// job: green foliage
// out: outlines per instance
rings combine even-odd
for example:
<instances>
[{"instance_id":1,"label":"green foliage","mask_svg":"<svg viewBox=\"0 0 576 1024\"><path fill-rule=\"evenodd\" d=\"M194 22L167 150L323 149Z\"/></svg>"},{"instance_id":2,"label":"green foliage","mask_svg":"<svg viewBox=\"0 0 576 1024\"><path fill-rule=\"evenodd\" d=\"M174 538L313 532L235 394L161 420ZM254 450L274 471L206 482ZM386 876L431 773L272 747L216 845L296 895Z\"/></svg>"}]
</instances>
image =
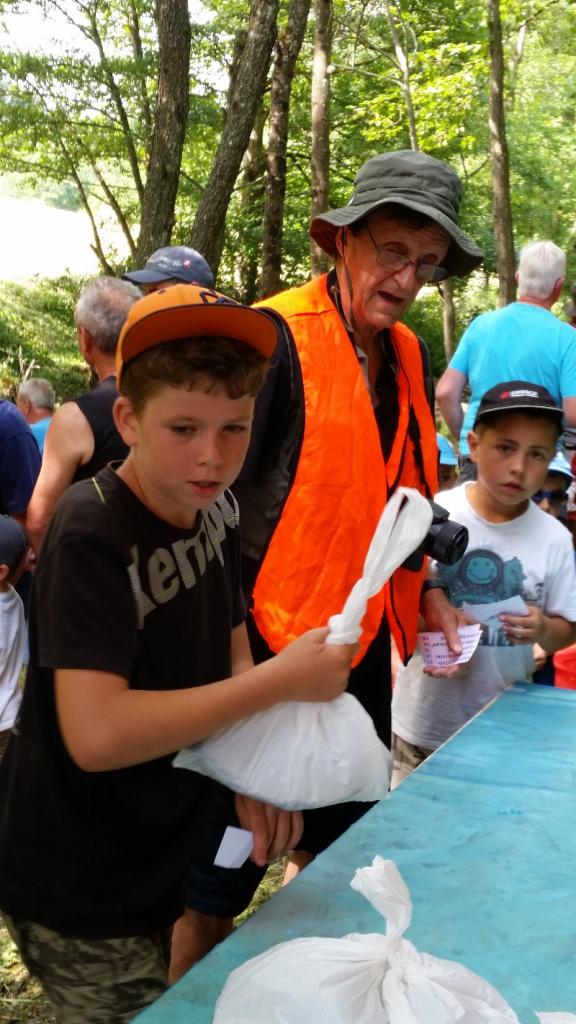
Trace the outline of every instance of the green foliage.
<instances>
[{"instance_id":1,"label":"green foliage","mask_svg":"<svg viewBox=\"0 0 576 1024\"><path fill-rule=\"evenodd\" d=\"M429 350L433 376L437 378L441 375L446 367L444 348L442 322L442 299L436 290L426 289L424 294L420 295L403 320L426 344Z\"/></svg>"},{"instance_id":2,"label":"green foliage","mask_svg":"<svg viewBox=\"0 0 576 1024\"><path fill-rule=\"evenodd\" d=\"M0 49L0 171L26 173L45 194L55 189L55 202L69 204L81 181L90 202L110 203L103 181L121 210L128 230L135 235L140 212L138 192L127 153L127 138L109 82L114 80L124 109L141 177L145 178L151 131L145 108L154 116L157 59L153 0L136 0L143 54L136 56L127 13L132 6L118 0L87 4L82 0L70 0L64 10L80 27L75 42L59 43L42 54ZM576 192L576 165L572 159L576 103L576 4L569 0L533 5L524 0L501 0L507 79L506 100L512 183L512 201L517 249L534 236L551 237L569 251L571 277L576 275L574 200ZM420 148L451 163L465 182L461 224L484 248L488 273L495 274L495 249L491 218L492 189L489 156L488 111L489 68L485 0L454 0L448 8L443 0L391 0L408 62L410 87ZM382 3L377 0L334 0L331 82L331 207L348 202L359 165L377 152L411 145L402 79ZM185 242L206 183L225 117L229 71L250 12L250 0L207 0L194 6L190 76L190 107L172 241ZM289 285L305 279L309 274L310 144L310 84L314 23L311 14L293 85L288 146L287 195L283 234L283 284ZM245 297L259 269L265 170L263 164L246 187L241 176L229 207L219 284ZM441 333L441 306L427 297L420 305L428 337ZM12 9L55 16L58 0L23 0ZM457 287L458 316L472 304L467 287ZM280 23L285 24L289 0L282 0Z\"/></svg>"},{"instance_id":3,"label":"green foliage","mask_svg":"<svg viewBox=\"0 0 576 1024\"><path fill-rule=\"evenodd\" d=\"M55 388L57 400L61 401L85 389L88 382L88 369L79 353L76 341L73 313L75 303L83 282L69 277L52 280L38 280L26 285L0 281L0 394L14 396L15 390L24 370L34 361L34 375L48 378Z\"/></svg>"},{"instance_id":4,"label":"green foliage","mask_svg":"<svg viewBox=\"0 0 576 1024\"><path fill-rule=\"evenodd\" d=\"M49 1005L43 996L38 983L31 979L21 962L16 948L0 920L0 1020L9 1024L55 1024Z\"/></svg>"}]
</instances>

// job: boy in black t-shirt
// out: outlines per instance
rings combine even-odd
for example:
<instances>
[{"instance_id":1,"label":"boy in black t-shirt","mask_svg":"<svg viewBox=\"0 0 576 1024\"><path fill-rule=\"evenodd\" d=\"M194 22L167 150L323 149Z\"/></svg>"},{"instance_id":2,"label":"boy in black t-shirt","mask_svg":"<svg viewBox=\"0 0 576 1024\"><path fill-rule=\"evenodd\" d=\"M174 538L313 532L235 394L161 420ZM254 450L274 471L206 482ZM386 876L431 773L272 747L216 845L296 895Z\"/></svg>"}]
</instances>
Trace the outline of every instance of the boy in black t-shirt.
<instances>
[{"instance_id":1,"label":"boy in black t-shirt","mask_svg":"<svg viewBox=\"0 0 576 1024\"><path fill-rule=\"evenodd\" d=\"M194 864L200 889L204 872L214 878L213 861L223 834L222 820L252 829L254 836L254 871L296 843L301 816L265 806L171 764L173 753L221 728L284 700L330 700L344 690L354 649L324 645L327 630L312 630L271 660L254 668L246 635L240 583L237 506L228 488L239 472L248 444L255 397L277 340L277 320L195 286L181 285L143 298L132 307L119 341L115 424L131 450L128 459L71 488L62 499L47 534L35 580L31 612L30 668L20 717L0 771L0 905L23 958L52 1001L59 1024L124 1024L166 987L167 930L180 913L189 863ZM216 882L223 915L237 913L254 887L243 871L220 869Z\"/></svg>"}]
</instances>

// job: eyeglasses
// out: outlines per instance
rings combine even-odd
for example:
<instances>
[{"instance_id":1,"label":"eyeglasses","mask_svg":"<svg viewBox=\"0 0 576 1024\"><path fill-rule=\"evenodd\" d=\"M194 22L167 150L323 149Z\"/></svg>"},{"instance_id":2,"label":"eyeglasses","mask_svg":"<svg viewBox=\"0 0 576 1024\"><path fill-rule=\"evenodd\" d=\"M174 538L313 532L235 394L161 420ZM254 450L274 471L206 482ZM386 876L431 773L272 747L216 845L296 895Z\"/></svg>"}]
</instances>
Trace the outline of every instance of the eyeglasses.
<instances>
[{"instance_id":1,"label":"eyeglasses","mask_svg":"<svg viewBox=\"0 0 576 1024\"><path fill-rule=\"evenodd\" d=\"M415 275L418 280L425 283L437 283L447 278L449 273L446 268L425 262L416 262L386 246L378 245L373 236L367 223L365 227L375 251L377 264L393 272L401 271L411 264L415 269Z\"/></svg>"},{"instance_id":2,"label":"eyeglasses","mask_svg":"<svg viewBox=\"0 0 576 1024\"><path fill-rule=\"evenodd\" d=\"M539 504L545 499L547 499L551 505L560 505L567 501L568 495L567 491L560 489L550 491L540 490L533 495L533 501Z\"/></svg>"}]
</instances>

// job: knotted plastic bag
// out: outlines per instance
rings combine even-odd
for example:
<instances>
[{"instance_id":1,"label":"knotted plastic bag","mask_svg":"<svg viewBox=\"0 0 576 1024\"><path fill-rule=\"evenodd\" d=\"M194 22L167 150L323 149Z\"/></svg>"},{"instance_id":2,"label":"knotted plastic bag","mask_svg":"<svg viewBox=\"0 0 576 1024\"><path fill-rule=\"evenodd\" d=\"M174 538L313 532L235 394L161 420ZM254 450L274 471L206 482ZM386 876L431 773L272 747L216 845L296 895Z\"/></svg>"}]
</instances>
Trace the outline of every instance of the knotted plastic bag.
<instances>
[{"instance_id":1,"label":"knotted plastic bag","mask_svg":"<svg viewBox=\"0 0 576 1024\"><path fill-rule=\"evenodd\" d=\"M536 1014L541 1024L576 1024L576 1014L560 1012L547 1013L537 1012Z\"/></svg>"},{"instance_id":2,"label":"knotted plastic bag","mask_svg":"<svg viewBox=\"0 0 576 1024\"><path fill-rule=\"evenodd\" d=\"M173 761L175 767L190 769L217 780L235 791L288 810L312 809L348 801L375 801L387 796L391 771L391 755L377 735L372 720L353 695L345 693L330 702L287 702L249 717L180 752ZM416 490L400 488L388 503L379 521L365 561L362 578L354 585L340 615L330 617L328 643L354 643L359 637L368 599L379 591L394 571L419 545L428 531L433 516L429 504Z\"/></svg>"},{"instance_id":3,"label":"knotted plastic bag","mask_svg":"<svg viewBox=\"0 0 576 1024\"><path fill-rule=\"evenodd\" d=\"M386 934L349 934L340 939L322 938L299 939L277 945L231 973L216 1004L213 1024L519 1024L517 1016L492 985L460 964L418 952L412 943L402 937L411 920L412 907L409 892L394 862L376 856L371 866L358 870L351 883L387 921Z\"/></svg>"}]
</instances>

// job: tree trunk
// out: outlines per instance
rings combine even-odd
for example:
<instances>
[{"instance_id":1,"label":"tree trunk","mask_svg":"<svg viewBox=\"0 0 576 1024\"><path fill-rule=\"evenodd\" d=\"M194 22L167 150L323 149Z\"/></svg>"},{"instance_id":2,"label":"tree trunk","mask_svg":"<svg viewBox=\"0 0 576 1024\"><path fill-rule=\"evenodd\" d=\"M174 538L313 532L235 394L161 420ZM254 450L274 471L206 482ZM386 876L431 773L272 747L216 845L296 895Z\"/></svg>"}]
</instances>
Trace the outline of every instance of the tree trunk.
<instances>
[{"instance_id":1,"label":"tree trunk","mask_svg":"<svg viewBox=\"0 0 576 1024\"><path fill-rule=\"evenodd\" d=\"M203 254L216 273L221 253L226 214L231 195L244 153L248 145L251 130L264 92L276 30L278 0L252 0L246 43L239 64L224 127L204 194L197 210L191 233L190 244Z\"/></svg>"},{"instance_id":2,"label":"tree trunk","mask_svg":"<svg viewBox=\"0 0 576 1024\"><path fill-rule=\"evenodd\" d=\"M312 133L311 154L311 219L327 210L329 203L329 172L330 150L329 138L330 122L330 85L329 68L331 59L333 7L332 0L314 0L315 22L314 51L312 77L311 102L311 129ZM330 265L330 259L311 239L310 244L311 267L312 277L318 276L326 271Z\"/></svg>"},{"instance_id":3,"label":"tree trunk","mask_svg":"<svg viewBox=\"0 0 576 1024\"><path fill-rule=\"evenodd\" d=\"M260 262L260 248L264 186L266 170L266 155L263 143L264 126L267 119L267 110L262 103L256 116L248 147L242 161L240 229L238 233L238 244L243 255L242 260L237 262L234 277L234 283L244 303L251 304L257 300Z\"/></svg>"},{"instance_id":4,"label":"tree trunk","mask_svg":"<svg viewBox=\"0 0 576 1024\"><path fill-rule=\"evenodd\" d=\"M384 0L384 7L388 22L397 65L401 76L400 86L403 96L406 110L411 148L415 151L419 150L415 115L412 100L408 52L400 37L399 25L404 35L407 35L400 10L394 12L388 0Z\"/></svg>"},{"instance_id":5,"label":"tree trunk","mask_svg":"<svg viewBox=\"0 0 576 1024\"><path fill-rule=\"evenodd\" d=\"M509 162L504 105L504 69L502 35L499 0L488 0L488 24L491 65L489 119L490 130L493 197L493 226L495 238L497 265L499 277L499 300L501 307L515 300L516 293L514 244L510 196Z\"/></svg>"},{"instance_id":6,"label":"tree trunk","mask_svg":"<svg viewBox=\"0 0 576 1024\"><path fill-rule=\"evenodd\" d=\"M187 0L157 0L156 11L159 61L156 115L146 182L142 203L141 223L136 260L143 264L152 251L169 244L174 221L174 213L189 105L189 70L191 33Z\"/></svg>"},{"instance_id":7,"label":"tree trunk","mask_svg":"<svg viewBox=\"0 0 576 1024\"><path fill-rule=\"evenodd\" d=\"M260 297L264 297L280 290L281 282L283 217L286 189L286 159L288 139L290 95L296 62L301 48L309 12L311 0L292 0L289 11L287 28L277 37L271 87L266 194L265 201L262 250L262 266L259 290Z\"/></svg>"}]
</instances>

